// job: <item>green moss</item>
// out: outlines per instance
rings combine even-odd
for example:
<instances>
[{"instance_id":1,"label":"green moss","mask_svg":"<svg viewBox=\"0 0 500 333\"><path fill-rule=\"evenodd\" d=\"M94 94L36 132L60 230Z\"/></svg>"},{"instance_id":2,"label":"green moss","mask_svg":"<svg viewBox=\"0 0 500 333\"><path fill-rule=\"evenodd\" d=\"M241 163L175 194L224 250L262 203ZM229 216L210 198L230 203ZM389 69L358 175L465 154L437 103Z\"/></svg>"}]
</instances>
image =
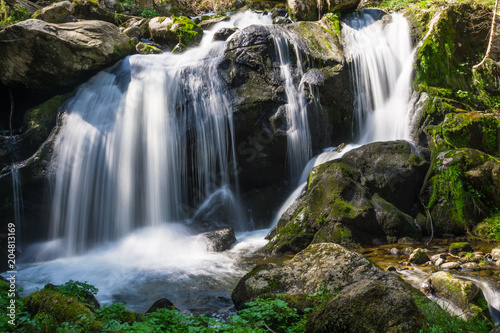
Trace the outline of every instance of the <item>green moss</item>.
<instances>
[{"instance_id":1,"label":"green moss","mask_svg":"<svg viewBox=\"0 0 500 333\"><path fill-rule=\"evenodd\" d=\"M24 117L24 122L31 128L35 128L39 126L50 128L55 125L57 113L59 108L70 96L70 94L66 94L64 95L57 95L36 107L27 111Z\"/></svg>"},{"instance_id":2,"label":"green moss","mask_svg":"<svg viewBox=\"0 0 500 333\"><path fill-rule=\"evenodd\" d=\"M484 220L476 227L474 231L474 235L480 238L485 239L493 239L500 243L500 213L497 213Z\"/></svg>"},{"instance_id":3,"label":"green moss","mask_svg":"<svg viewBox=\"0 0 500 333\"><path fill-rule=\"evenodd\" d=\"M202 36L202 29L195 23L187 17L183 16L175 17L177 16L172 16L173 21L173 25L177 25L177 28L174 30L179 38L179 42L186 45L190 45L196 43L200 41Z\"/></svg>"},{"instance_id":4,"label":"green moss","mask_svg":"<svg viewBox=\"0 0 500 333\"><path fill-rule=\"evenodd\" d=\"M339 38L339 40L341 36L340 23L341 15L340 11L337 11L332 13L328 13L323 16L329 24L332 29Z\"/></svg>"}]
</instances>

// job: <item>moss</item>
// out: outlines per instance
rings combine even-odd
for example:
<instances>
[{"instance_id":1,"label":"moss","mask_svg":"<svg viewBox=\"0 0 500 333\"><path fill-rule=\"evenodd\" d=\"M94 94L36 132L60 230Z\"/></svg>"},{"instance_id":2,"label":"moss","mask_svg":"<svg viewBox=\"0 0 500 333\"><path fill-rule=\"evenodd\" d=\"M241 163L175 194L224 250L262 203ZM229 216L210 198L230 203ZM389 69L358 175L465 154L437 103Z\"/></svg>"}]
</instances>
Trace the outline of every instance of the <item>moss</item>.
<instances>
[{"instance_id":1,"label":"moss","mask_svg":"<svg viewBox=\"0 0 500 333\"><path fill-rule=\"evenodd\" d=\"M325 14L323 17L335 33L339 38L340 40L341 36L340 23L341 15L340 11L335 11L337 12L329 13Z\"/></svg>"},{"instance_id":2,"label":"moss","mask_svg":"<svg viewBox=\"0 0 500 333\"><path fill-rule=\"evenodd\" d=\"M84 321L85 331L92 332L99 332L101 329L101 323L95 320L94 315L84 304L72 297L68 297L55 290L43 289L32 294L25 298L25 304L29 312L32 316L43 315L48 315L56 323L61 324L66 322L73 323Z\"/></svg>"},{"instance_id":3,"label":"moss","mask_svg":"<svg viewBox=\"0 0 500 333\"><path fill-rule=\"evenodd\" d=\"M179 38L179 42L187 45L191 45L200 42L203 32L199 25L195 23L190 19L188 17L182 16L177 17L173 16L173 25L178 26L174 30Z\"/></svg>"},{"instance_id":4,"label":"moss","mask_svg":"<svg viewBox=\"0 0 500 333\"><path fill-rule=\"evenodd\" d=\"M57 95L36 107L27 111L24 116L24 120L25 124L32 128L39 127L37 126L51 127L55 124L57 113L59 108L70 96L70 94L63 95Z\"/></svg>"}]
</instances>

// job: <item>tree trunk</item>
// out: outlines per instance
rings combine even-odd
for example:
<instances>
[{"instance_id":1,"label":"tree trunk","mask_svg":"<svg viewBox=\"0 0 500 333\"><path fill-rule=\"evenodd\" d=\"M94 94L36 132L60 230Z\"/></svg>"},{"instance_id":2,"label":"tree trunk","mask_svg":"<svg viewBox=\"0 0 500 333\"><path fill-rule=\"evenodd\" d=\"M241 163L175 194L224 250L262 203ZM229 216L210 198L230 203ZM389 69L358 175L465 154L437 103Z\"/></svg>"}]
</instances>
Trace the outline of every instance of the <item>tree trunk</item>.
<instances>
[{"instance_id":1,"label":"tree trunk","mask_svg":"<svg viewBox=\"0 0 500 333\"><path fill-rule=\"evenodd\" d=\"M484 57L480 63L474 66L473 65L473 70L481 69L484 65L486 61L489 56L493 42L495 33L496 19L498 4L498 0L496 0L494 9L492 22L490 36L488 44L486 53Z\"/></svg>"}]
</instances>

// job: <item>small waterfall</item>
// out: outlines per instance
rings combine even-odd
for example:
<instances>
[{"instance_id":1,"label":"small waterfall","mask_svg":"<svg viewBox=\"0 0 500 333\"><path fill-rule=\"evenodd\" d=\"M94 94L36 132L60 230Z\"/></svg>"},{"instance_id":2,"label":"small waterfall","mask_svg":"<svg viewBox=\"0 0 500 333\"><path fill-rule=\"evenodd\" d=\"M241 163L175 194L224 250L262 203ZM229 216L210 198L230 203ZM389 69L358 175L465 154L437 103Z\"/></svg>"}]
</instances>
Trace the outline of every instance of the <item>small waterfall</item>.
<instances>
[{"instance_id":1,"label":"small waterfall","mask_svg":"<svg viewBox=\"0 0 500 333\"><path fill-rule=\"evenodd\" d=\"M247 228L240 216L234 193L238 193L235 164L229 162L236 160L233 136L232 110L223 90L223 81L216 69L225 49L225 42L211 43L211 33L207 33L199 48L192 49L180 55L166 54L154 56L132 56L111 68L98 74L79 89L75 97L68 103L65 119L56 143L53 164L55 179L52 209L52 237L63 239L68 254L80 253L95 245L121 237L140 227L153 226L189 219L196 210L197 217L204 218L197 209L204 201L225 200L216 204L230 211L227 219L237 231ZM255 14L238 14L232 21L221 23L242 27L257 23L271 23L270 18Z\"/></svg>"},{"instance_id":2,"label":"small waterfall","mask_svg":"<svg viewBox=\"0 0 500 333\"><path fill-rule=\"evenodd\" d=\"M274 42L280 61L281 75L285 82L285 90L287 97L286 113L287 125L287 162L289 166L289 171L292 187L298 184L301 173L308 160L310 159L312 154L310 133L307 116L307 105L302 84L296 87L291 70L290 51L290 44L287 38L281 37L275 37ZM297 62L298 75L302 78L303 74L303 67L299 52L295 44L294 49Z\"/></svg>"},{"instance_id":3,"label":"small waterfall","mask_svg":"<svg viewBox=\"0 0 500 333\"><path fill-rule=\"evenodd\" d=\"M351 72L354 84L355 104L356 133L359 138L357 143L364 144L377 141L385 141L410 138L409 127L409 115L411 107L409 101L411 94L411 80L414 57L411 43L409 26L402 14L396 13L382 17L383 12L376 10L363 10L349 16L342 24L342 36L346 58L352 62Z\"/></svg>"},{"instance_id":4,"label":"small waterfall","mask_svg":"<svg viewBox=\"0 0 500 333\"><path fill-rule=\"evenodd\" d=\"M13 189L13 199L14 217L14 221L16 228L16 241L18 249L21 250L21 243L22 245L21 238L22 226L23 210L24 204L23 206L23 201L21 185L18 166L13 166L11 170Z\"/></svg>"}]
</instances>

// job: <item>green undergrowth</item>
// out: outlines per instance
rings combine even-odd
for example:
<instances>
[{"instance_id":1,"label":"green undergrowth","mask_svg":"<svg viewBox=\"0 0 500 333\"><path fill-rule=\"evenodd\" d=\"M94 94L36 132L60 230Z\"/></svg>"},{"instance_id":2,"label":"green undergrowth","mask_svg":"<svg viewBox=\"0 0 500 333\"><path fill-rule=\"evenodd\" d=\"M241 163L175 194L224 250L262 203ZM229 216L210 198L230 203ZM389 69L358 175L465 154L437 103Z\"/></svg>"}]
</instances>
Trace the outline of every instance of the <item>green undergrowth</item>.
<instances>
[{"instance_id":1,"label":"green undergrowth","mask_svg":"<svg viewBox=\"0 0 500 333\"><path fill-rule=\"evenodd\" d=\"M482 239L491 239L500 242L500 213L497 212L490 217L484 220L475 228L474 236L478 237Z\"/></svg>"},{"instance_id":2,"label":"green undergrowth","mask_svg":"<svg viewBox=\"0 0 500 333\"><path fill-rule=\"evenodd\" d=\"M0 31L4 29L8 25L14 24L27 19L31 17L31 14L23 7L19 5L9 6L4 0L0 0Z\"/></svg>"}]
</instances>

